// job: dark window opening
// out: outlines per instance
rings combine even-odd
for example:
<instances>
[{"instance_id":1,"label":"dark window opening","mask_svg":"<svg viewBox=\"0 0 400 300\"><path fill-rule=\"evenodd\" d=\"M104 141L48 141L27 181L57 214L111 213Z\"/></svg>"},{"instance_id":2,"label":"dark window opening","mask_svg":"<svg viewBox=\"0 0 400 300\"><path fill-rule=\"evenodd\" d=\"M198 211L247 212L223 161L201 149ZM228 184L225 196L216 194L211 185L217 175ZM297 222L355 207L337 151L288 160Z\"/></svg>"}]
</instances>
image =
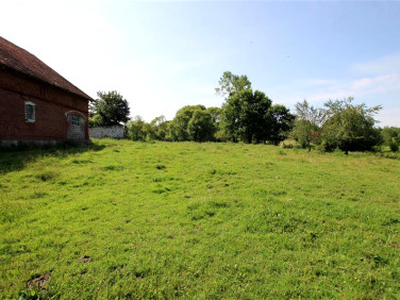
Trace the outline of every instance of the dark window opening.
<instances>
[{"instance_id":1,"label":"dark window opening","mask_svg":"<svg viewBox=\"0 0 400 300\"><path fill-rule=\"evenodd\" d=\"M80 126L80 118L76 116L72 116L71 121L72 125L76 126Z\"/></svg>"},{"instance_id":2,"label":"dark window opening","mask_svg":"<svg viewBox=\"0 0 400 300\"><path fill-rule=\"evenodd\" d=\"M31 123L35 122L35 103L27 101L26 103L25 101L25 121L29 123Z\"/></svg>"}]
</instances>

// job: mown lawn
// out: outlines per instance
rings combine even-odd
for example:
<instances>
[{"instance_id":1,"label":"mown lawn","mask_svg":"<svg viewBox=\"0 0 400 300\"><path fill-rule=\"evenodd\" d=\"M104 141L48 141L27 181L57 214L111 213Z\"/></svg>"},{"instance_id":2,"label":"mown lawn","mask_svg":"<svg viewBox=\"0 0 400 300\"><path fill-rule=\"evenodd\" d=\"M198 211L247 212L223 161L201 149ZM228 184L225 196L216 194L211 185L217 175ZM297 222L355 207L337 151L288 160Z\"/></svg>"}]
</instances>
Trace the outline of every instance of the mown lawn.
<instances>
[{"instance_id":1,"label":"mown lawn","mask_svg":"<svg viewBox=\"0 0 400 300\"><path fill-rule=\"evenodd\" d=\"M400 299L400 160L384 158L373 154L352 153L347 157L340 153L324 154L262 145L173 143L140 143L107 140L98 140L90 148L0 152L0 293L3 298L49 297L70 299L111 298L241 298L245 299L274 298L339 298Z\"/></svg>"}]
</instances>

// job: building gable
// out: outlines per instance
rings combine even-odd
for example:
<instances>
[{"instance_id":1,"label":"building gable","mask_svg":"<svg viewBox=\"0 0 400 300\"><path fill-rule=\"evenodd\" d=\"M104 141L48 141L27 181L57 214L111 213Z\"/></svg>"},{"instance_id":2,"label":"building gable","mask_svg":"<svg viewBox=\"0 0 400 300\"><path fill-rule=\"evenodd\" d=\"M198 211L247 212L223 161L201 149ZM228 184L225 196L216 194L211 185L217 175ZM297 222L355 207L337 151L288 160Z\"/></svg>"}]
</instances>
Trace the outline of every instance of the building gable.
<instances>
[{"instance_id":1,"label":"building gable","mask_svg":"<svg viewBox=\"0 0 400 300\"><path fill-rule=\"evenodd\" d=\"M93 99L75 86L35 56L27 51L15 45L4 38L0 37L0 67L4 67L24 74L42 81L53 86L60 88L70 93L72 93L82 98L89 100L93 100Z\"/></svg>"}]
</instances>

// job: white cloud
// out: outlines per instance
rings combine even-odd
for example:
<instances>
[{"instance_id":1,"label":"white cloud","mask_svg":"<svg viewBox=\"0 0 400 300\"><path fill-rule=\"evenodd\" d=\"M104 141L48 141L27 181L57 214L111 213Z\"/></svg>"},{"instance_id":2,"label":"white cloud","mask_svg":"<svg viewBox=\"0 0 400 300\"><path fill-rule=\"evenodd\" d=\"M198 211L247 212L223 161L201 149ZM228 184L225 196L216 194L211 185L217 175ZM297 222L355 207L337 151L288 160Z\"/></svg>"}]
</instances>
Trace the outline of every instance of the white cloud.
<instances>
[{"instance_id":1,"label":"white cloud","mask_svg":"<svg viewBox=\"0 0 400 300\"><path fill-rule=\"evenodd\" d=\"M368 95L375 93L388 92L396 90L400 90L400 74L392 73L394 74L389 74L380 76L365 78L358 79L351 81L348 85L344 84L343 89L350 91L351 94L357 94L361 96Z\"/></svg>"},{"instance_id":2,"label":"white cloud","mask_svg":"<svg viewBox=\"0 0 400 300\"><path fill-rule=\"evenodd\" d=\"M353 89L360 89L365 88L369 86L373 83L373 79L369 78L361 78L363 79L355 80L356 81L352 82L351 87Z\"/></svg>"},{"instance_id":3,"label":"white cloud","mask_svg":"<svg viewBox=\"0 0 400 300\"><path fill-rule=\"evenodd\" d=\"M312 90L305 98L311 101L324 101L330 99L340 99L352 95L358 97L369 96L378 93L385 93L400 90L400 74L387 74L387 75L372 77L366 77L347 81L345 80L337 81L339 80L326 80L327 84L322 86L316 90ZM328 82L334 83L332 85Z\"/></svg>"},{"instance_id":4,"label":"white cloud","mask_svg":"<svg viewBox=\"0 0 400 300\"><path fill-rule=\"evenodd\" d=\"M367 105L374 105L381 104L388 109L382 115L383 120L382 123L388 124L389 120L393 124L398 122L393 111L398 113L400 104L398 96L400 93L400 54L395 54L371 61L354 65L349 68L350 78L343 79L327 78L298 79L283 86L276 89L275 93L279 102L291 105L304 99L318 106L321 105L329 99L341 99L350 96L354 96L356 101L367 102Z\"/></svg>"},{"instance_id":5,"label":"white cloud","mask_svg":"<svg viewBox=\"0 0 400 300\"><path fill-rule=\"evenodd\" d=\"M380 127L391 126L400 127L400 108L398 109L384 109L380 111L376 118L380 123L376 124Z\"/></svg>"},{"instance_id":6,"label":"white cloud","mask_svg":"<svg viewBox=\"0 0 400 300\"><path fill-rule=\"evenodd\" d=\"M382 74L395 73L399 72L400 68L400 53L394 53L396 54L389 55L372 61L354 64L350 69L352 71L356 73L363 74L370 74L377 75Z\"/></svg>"}]
</instances>

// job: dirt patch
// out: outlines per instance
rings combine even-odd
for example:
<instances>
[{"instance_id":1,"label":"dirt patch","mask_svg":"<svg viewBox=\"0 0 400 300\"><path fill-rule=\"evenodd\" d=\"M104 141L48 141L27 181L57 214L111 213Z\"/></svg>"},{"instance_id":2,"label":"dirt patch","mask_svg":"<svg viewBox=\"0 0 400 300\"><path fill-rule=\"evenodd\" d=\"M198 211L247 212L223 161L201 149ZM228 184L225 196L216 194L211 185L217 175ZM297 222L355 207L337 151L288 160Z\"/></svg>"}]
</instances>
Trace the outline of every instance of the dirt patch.
<instances>
[{"instance_id":1,"label":"dirt patch","mask_svg":"<svg viewBox=\"0 0 400 300\"><path fill-rule=\"evenodd\" d=\"M399 249L400 247L400 243L392 243L391 246L397 249Z\"/></svg>"},{"instance_id":2,"label":"dirt patch","mask_svg":"<svg viewBox=\"0 0 400 300\"><path fill-rule=\"evenodd\" d=\"M84 263L88 263L92 262L92 260L89 256L85 255L79 258L79 262Z\"/></svg>"},{"instance_id":3,"label":"dirt patch","mask_svg":"<svg viewBox=\"0 0 400 300\"><path fill-rule=\"evenodd\" d=\"M48 273L44 273L46 274L39 275L31 279L26 282L26 287L30 289L44 289L48 282L50 278L50 274Z\"/></svg>"}]
</instances>

